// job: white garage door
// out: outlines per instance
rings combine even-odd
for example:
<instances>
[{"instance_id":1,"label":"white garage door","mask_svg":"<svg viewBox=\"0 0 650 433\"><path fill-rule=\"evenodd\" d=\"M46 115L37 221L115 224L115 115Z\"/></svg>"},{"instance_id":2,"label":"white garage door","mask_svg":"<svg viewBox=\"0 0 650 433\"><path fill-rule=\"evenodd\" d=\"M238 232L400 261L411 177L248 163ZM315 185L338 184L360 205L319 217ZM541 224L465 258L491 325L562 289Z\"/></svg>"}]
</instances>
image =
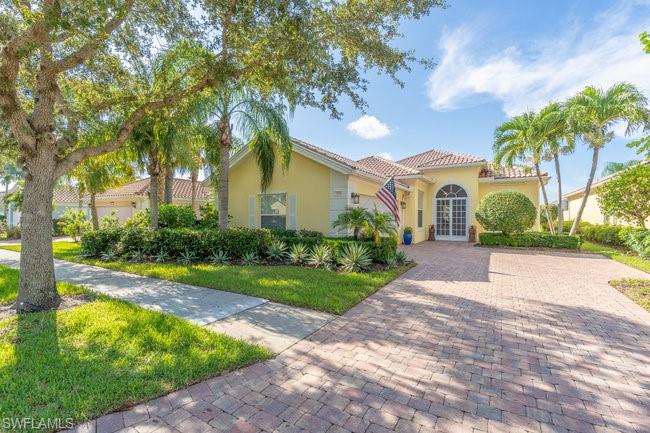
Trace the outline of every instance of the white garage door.
<instances>
[{"instance_id":1,"label":"white garage door","mask_svg":"<svg viewBox=\"0 0 650 433\"><path fill-rule=\"evenodd\" d=\"M133 215L133 210L134 210L132 206L109 206L107 207L98 207L98 217L100 222L103 217L107 215L111 215L112 212L115 211L115 215L119 218L121 222L125 221Z\"/></svg>"}]
</instances>

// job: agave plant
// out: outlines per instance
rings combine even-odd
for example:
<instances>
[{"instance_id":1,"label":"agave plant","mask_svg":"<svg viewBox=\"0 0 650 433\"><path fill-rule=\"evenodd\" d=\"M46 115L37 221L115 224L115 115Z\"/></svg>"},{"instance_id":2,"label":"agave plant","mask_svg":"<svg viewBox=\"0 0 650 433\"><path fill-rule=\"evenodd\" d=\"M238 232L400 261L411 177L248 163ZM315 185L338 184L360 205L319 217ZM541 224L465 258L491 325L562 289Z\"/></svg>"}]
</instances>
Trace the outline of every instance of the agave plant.
<instances>
[{"instance_id":1,"label":"agave plant","mask_svg":"<svg viewBox=\"0 0 650 433\"><path fill-rule=\"evenodd\" d=\"M227 253L222 250L218 249L220 250L214 251L210 257L210 262L215 265L221 266L225 266L230 264L230 258Z\"/></svg>"},{"instance_id":2,"label":"agave plant","mask_svg":"<svg viewBox=\"0 0 650 433\"><path fill-rule=\"evenodd\" d=\"M145 254L143 250L139 249L131 253L131 261L137 263L143 262L145 259Z\"/></svg>"},{"instance_id":3,"label":"agave plant","mask_svg":"<svg viewBox=\"0 0 650 433\"><path fill-rule=\"evenodd\" d=\"M169 255L162 247L159 252L155 255L154 259L157 263L161 263L165 262L169 259Z\"/></svg>"},{"instance_id":4,"label":"agave plant","mask_svg":"<svg viewBox=\"0 0 650 433\"><path fill-rule=\"evenodd\" d=\"M109 250L103 253L102 253L100 258L102 261L109 262L115 261L117 258L117 252L113 249L109 249Z\"/></svg>"},{"instance_id":5,"label":"agave plant","mask_svg":"<svg viewBox=\"0 0 650 433\"><path fill-rule=\"evenodd\" d=\"M408 262L408 258L405 252L401 251L398 251L395 255L395 260L396 258L397 265L402 266Z\"/></svg>"},{"instance_id":6,"label":"agave plant","mask_svg":"<svg viewBox=\"0 0 650 433\"><path fill-rule=\"evenodd\" d=\"M308 256L308 250L306 245L302 243L295 243L291 248L289 252L289 260L294 264L301 264L305 262Z\"/></svg>"},{"instance_id":7,"label":"agave plant","mask_svg":"<svg viewBox=\"0 0 650 433\"><path fill-rule=\"evenodd\" d=\"M367 269L371 265L372 261L371 255L369 250L365 245L358 243L349 243L342 248L339 258L339 264L341 265L341 269L346 272L360 272Z\"/></svg>"},{"instance_id":8,"label":"agave plant","mask_svg":"<svg viewBox=\"0 0 650 433\"><path fill-rule=\"evenodd\" d=\"M314 245L307 259L308 263L318 268L322 268L329 269L331 266L332 258L331 249L327 245L323 244Z\"/></svg>"},{"instance_id":9,"label":"agave plant","mask_svg":"<svg viewBox=\"0 0 650 433\"><path fill-rule=\"evenodd\" d=\"M250 266L259 264L260 259L258 254L256 252L250 251L245 253L244 253L242 257L242 264L246 266Z\"/></svg>"},{"instance_id":10,"label":"agave plant","mask_svg":"<svg viewBox=\"0 0 650 433\"><path fill-rule=\"evenodd\" d=\"M276 261L283 261L287 254L287 247L286 243L281 240L272 240L268 247L267 252L269 259Z\"/></svg>"},{"instance_id":11,"label":"agave plant","mask_svg":"<svg viewBox=\"0 0 650 433\"><path fill-rule=\"evenodd\" d=\"M195 256L193 252L188 249L187 248L180 256L180 262L184 265L191 265L195 259Z\"/></svg>"},{"instance_id":12,"label":"agave plant","mask_svg":"<svg viewBox=\"0 0 650 433\"><path fill-rule=\"evenodd\" d=\"M398 267L399 265L398 261L397 256L396 254L389 254L385 259L385 263L388 269L392 269Z\"/></svg>"}]
</instances>

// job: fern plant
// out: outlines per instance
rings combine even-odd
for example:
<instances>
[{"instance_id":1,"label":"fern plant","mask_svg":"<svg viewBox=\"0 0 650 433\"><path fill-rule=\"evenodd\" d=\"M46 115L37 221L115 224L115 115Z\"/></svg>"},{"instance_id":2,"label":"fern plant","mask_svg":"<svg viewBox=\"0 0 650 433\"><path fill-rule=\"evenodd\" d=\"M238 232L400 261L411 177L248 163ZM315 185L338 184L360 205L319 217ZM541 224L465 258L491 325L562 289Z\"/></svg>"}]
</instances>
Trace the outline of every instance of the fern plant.
<instances>
[{"instance_id":1,"label":"fern plant","mask_svg":"<svg viewBox=\"0 0 650 433\"><path fill-rule=\"evenodd\" d=\"M289 259L291 263L299 265L304 263L307 259L308 255L308 250L306 245L302 243L295 243L291 248L289 252Z\"/></svg>"},{"instance_id":2,"label":"fern plant","mask_svg":"<svg viewBox=\"0 0 650 433\"><path fill-rule=\"evenodd\" d=\"M213 265L224 266L229 265L230 263L230 258L227 253L222 250L218 249L220 250L214 251L210 257L210 261Z\"/></svg>"},{"instance_id":3,"label":"fern plant","mask_svg":"<svg viewBox=\"0 0 650 433\"><path fill-rule=\"evenodd\" d=\"M250 266L259 264L260 258L259 260L259 256L256 252L250 251L245 253L244 253L242 257L242 264L245 266Z\"/></svg>"},{"instance_id":4,"label":"fern plant","mask_svg":"<svg viewBox=\"0 0 650 433\"><path fill-rule=\"evenodd\" d=\"M331 269L332 259L331 249L327 245L323 244L314 245L307 259L308 263L318 268Z\"/></svg>"},{"instance_id":5,"label":"fern plant","mask_svg":"<svg viewBox=\"0 0 650 433\"><path fill-rule=\"evenodd\" d=\"M163 263L165 262L169 259L169 255L165 250L161 248L159 252L156 254L154 258L155 262L159 263Z\"/></svg>"},{"instance_id":6,"label":"fern plant","mask_svg":"<svg viewBox=\"0 0 650 433\"><path fill-rule=\"evenodd\" d=\"M184 265L192 265L193 262L195 258L195 256L193 252L189 250L185 250L180 256L180 262Z\"/></svg>"},{"instance_id":7,"label":"fern plant","mask_svg":"<svg viewBox=\"0 0 650 433\"><path fill-rule=\"evenodd\" d=\"M365 245L357 243L349 243L342 248L339 259L339 264L341 265L341 269L346 272L360 272L366 270L371 265L372 261L371 255L369 250Z\"/></svg>"},{"instance_id":8,"label":"fern plant","mask_svg":"<svg viewBox=\"0 0 650 433\"><path fill-rule=\"evenodd\" d=\"M270 260L277 261L282 261L286 258L287 252L287 247L286 243L281 240L276 239L271 242L268 247L267 251L267 255Z\"/></svg>"}]
</instances>

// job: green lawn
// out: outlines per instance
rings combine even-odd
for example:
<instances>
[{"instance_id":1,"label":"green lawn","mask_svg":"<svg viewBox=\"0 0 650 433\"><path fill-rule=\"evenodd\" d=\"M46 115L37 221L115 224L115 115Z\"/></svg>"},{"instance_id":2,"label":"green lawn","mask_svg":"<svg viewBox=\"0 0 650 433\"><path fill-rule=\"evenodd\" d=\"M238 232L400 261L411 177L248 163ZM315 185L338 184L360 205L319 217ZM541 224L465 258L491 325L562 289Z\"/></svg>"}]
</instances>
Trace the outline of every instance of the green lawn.
<instances>
[{"instance_id":1,"label":"green lawn","mask_svg":"<svg viewBox=\"0 0 650 433\"><path fill-rule=\"evenodd\" d=\"M615 247L595 243L587 241L584 241L581 247L581 251L601 254L616 261L641 270L650 273L650 260L642 258L638 256L630 254L623 250L614 248Z\"/></svg>"},{"instance_id":2,"label":"green lawn","mask_svg":"<svg viewBox=\"0 0 650 433\"><path fill-rule=\"evenodd\" d=\"M0 305L7 304L15 301L17 295L19 275L17 271L6 267L0 266ZM66 282L57 282L57 289L60 295L68 295L68 296L81 294L88 292L83 288Z\"/></svg>"},{"instance_id":3,"label":"green lawn","mask_svg":"<svg viewBox=\"0 0 650 433\"><path fill-rule=\"evenodd\" d=\"M63 311L54 311L19 315L0 321L0 420L7 418L70 418L77 422L94 418L111 411L159 396L217 374L270 357L271 353L260 347L217 334L178 318L141 308L129 303L100 296L95 301ZM0 291L7 300L17 291L18 271L0 266ZM78 293L84 289L58 288L65 293Z\"/></svg>"},{"instance_id":4,"label":"green lawn","mask_svg":"<svg viewBox=\"0 0 650 433\"><path fill-rule=\"evenodd\" d=\"M97 260L80 259L78 255L80 249L79 244L68 242L54 242L54 256L60 259L89 264L146 276L265 298L278 302L337 314L341 314L382 287L409 268L403 267L385 271L365 273L340 273L319 269L291 266L217 266L206 264L195 265L191 267L179 264L104 262ZM17 251L21 250L19 245L0 247Z\"/></svg>"},{"instance_id":5,"label":"green lawn","mask_svg":"<svg viewBox=\"0 0 650 433\"><path fill-rule=\"evenodd\" d=\"M648 311L650 311L650 279L635 279L625 278L623 279L610 281L609 284L626 295L642 307Z\"/></svg>"}]
</instances>

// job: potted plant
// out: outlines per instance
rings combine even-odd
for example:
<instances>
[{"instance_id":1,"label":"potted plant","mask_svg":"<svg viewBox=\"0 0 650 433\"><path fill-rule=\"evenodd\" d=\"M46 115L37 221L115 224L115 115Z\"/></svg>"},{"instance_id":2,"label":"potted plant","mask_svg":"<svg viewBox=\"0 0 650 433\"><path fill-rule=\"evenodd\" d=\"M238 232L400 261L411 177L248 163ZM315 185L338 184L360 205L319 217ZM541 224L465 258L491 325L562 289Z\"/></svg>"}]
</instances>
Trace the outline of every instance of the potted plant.
<instances>
[{"instance_id":1,"label":"potted plant","mask_svg":"<svg viewBox=\"0 0 650 433\"><path fill-rule=\"evenodd\" d=\"M407 227L404 228L403 235L403 241L405 245L410 245L412 242L412 228L407 226Z\"/></svg>"}]
</instances>

